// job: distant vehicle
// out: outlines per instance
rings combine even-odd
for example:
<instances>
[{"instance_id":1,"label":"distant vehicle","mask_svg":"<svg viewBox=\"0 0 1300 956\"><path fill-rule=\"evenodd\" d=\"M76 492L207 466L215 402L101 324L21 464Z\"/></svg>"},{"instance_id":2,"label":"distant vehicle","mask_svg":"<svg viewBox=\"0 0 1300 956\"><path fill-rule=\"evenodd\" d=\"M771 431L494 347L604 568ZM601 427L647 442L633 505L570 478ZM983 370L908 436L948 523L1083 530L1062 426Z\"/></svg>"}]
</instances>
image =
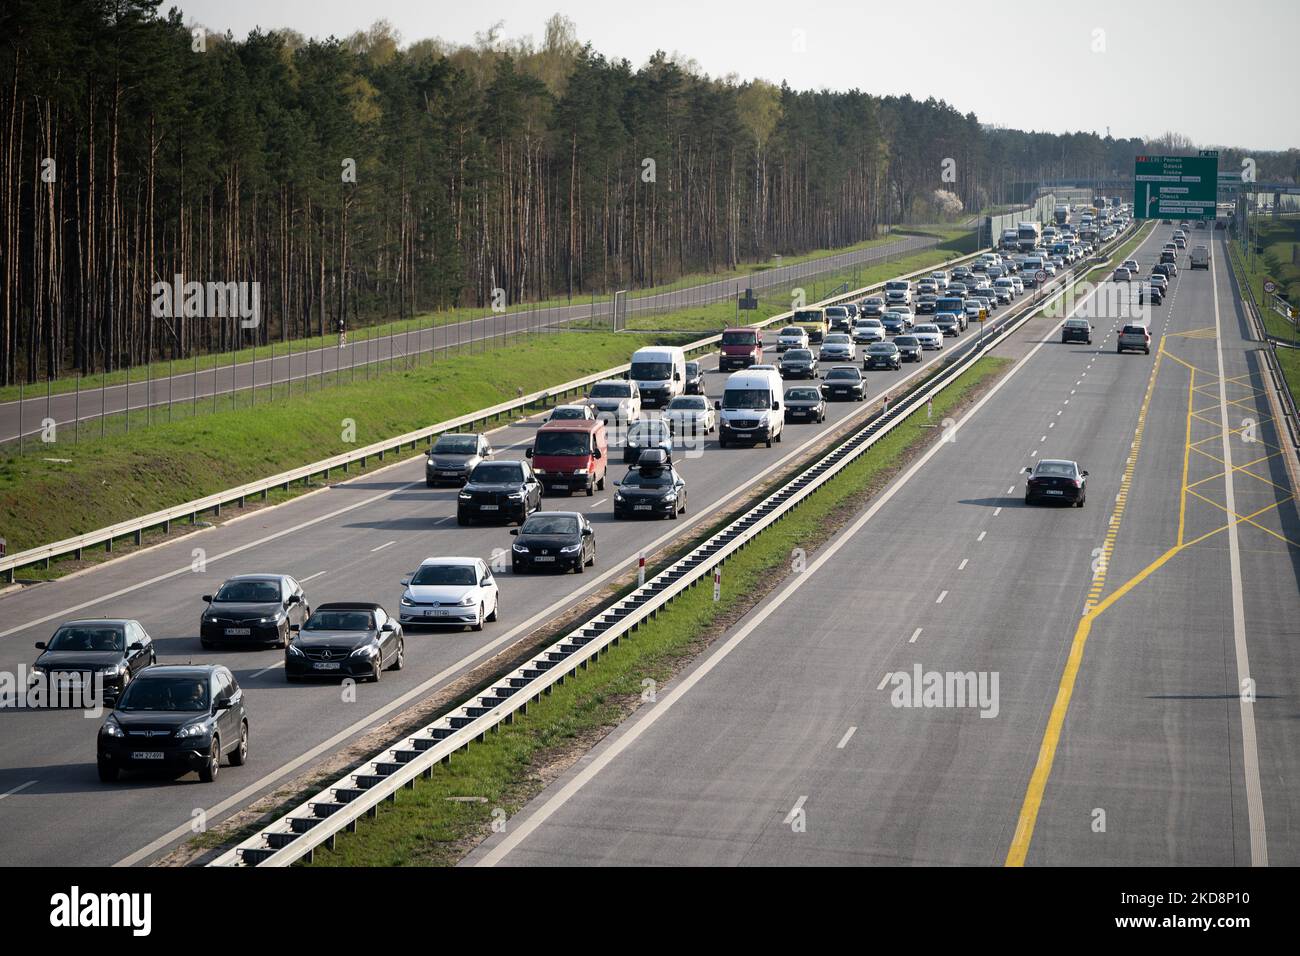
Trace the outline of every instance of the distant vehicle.
<instances>
[{"instance_id":1,"label":"distant vehicle","mask_svg":"<svg viewBox=\"0 0 1300 956\"><path fill-rule=\"evenodd\" d=\"M614 498L614 518L625 518L637 516L676 518L687 510L687 484L673 466L669 457L658 451L647 451L638 462L617 485L618 490Z\"/></svg>"},{"instance_id":2,"label":"distant vehicle","mask_svg":"<svg viewBox=\"0 0 1300 956\"><path fill-rule=\"evenodd\" d=\"M30 684L44 684L54 700L62 689L85 691L94 688L97 680L102 682L102 692L106 702L116 701L134 678L145 669L156 663L156 652L151 638L138 621L126 619L86 619L72 621L59 626L49 641L35 642L35 649L42 651L30 669Z\"/></svg>"},{"instance_id":3,"label":"distant vehicle","mask_svg":"<svg viewBox=\"0 0 1300 956\"><path fill-rule=\"evenodd\" d=\"M789 349L806 349L808 345L808 332L804 327L791 325L781 329L778 336L777 347L777 352L781 353Z\"/></svg>"},{"instance_id":4,"label":"distant vehicle","mask_svg":"<svg viewBox=\"0 0 1300 956\"><path fill-rule=\"evenodd\" d=\"M429 450L426 461L425 474L426 487L434 487L441 484L463 484L472 470L480 461L491 458L493 451L486 435L473 433L443 433Z\"/></svg>"},{"instance_id":5,"label":"distant vehicle","mask_svg":"<svg viewBox=\"0 0 1300 956\"><path fill-rule=\"evenodd\" d=\"M1071 210L1069 204L1057 204L1054 209L1054 220L1059 225L1064 225L1070 222Z\"/></svg>"},{"instance_id":6,"label":"distant vehicle","mask_svg":"<svg viewBox=\"0 0 1300 956\"><path fill-rule=\"evenodd\" d=\"M727 328L721 334L721 350L718 368L722 371L737 368L743 368L763 361L763 338L757 329L745 327Z\"/></svg>"},{"instance_id":7,"label":"distant vehicle","mask_svg":"<svg viewBox=\"0 0 1300 956\"><path fill-rule=\"evenodd\" d=\"M1186 248L1187 243L1185 237L1179 236L1174 239L1177 248L1181 250Z\"/></svg>"},{"instance_id":8,"label":"distant vehicle","mask_svg":"<svg viewBox=\"0 0 1300 956\"><path fill-rule=\"evenodd\" d=\"M1143 324L1129 323L1122 328L1117 339L1116 353L1140 350L1145 354L1149 354L1151 338L1149 331Z\"/></svg>"},{"instance_id":9,"label":"distant vehicle","mask_svg":"<svg viewBox=\"0 0 1300 956\"><path fill-rule=\"evenodd\" d=\"M946 336L959 336L961 332L961 317L957 313L949 312L943 312L935 315L933 324Z\"/></svg>"},{"instance_id":10,"label":"distant vehicle","mask_svg":"<svg viewBox=\"0 0 1300 956\"><path fill-rule=\"evenodd\" d=\"M368 602L333 602L320 605L301 628L295 626L295 636L285 654L285 675L288 683L310 678L332 678L349 677L379 682L385 670L401 670L404 666L404 633L400 622L393 619L380 604ZM481 630L481 617L473 629ZM481 613L481 607L473 609L477 615Z\"/></svg>"},{"instance_id":11,"label":"distant vehicle","mask_svg":"<svg viewBox=\"0 0 1300 956\"><path fill-rule=\"evenodd\" d=\"M803 327L808 331L810 344L819 344L823 335L830 329L823 309L817 308L803 308L795 311L792 316L792 323Z\"/></svg>"},{"instance_id":12,"label":"distant vehicle","mask_svg":"<svg viewBox=\"0 0 1300 956\"><path fill-rule=\"evenodd\" d=\"M800 386L788 389L785 393L785 419L786 423L799 422L825 422L826 404L819 388L814 386Z\"/></svg>"},{"instance_id":13,"label":"distant vehicle","mask_svg":"<svg viewBox=\"0 0 1300 956\"><path fill-rule=\"evenodd\" d=\"M527 516L541 507L542 484L526 461L485 461L477 465L458 495L457 510L457 524L465 527L475 520L502 520L522 523Z\"/></svg>"},{"instance_id":14,"label":"distant vehicle","mask_svg":"<svg viewBox=\"0 0 1300 956\"><path fill-rule=\"evenodd\" d=\"M702 364L697 361L687 361L686 366L686 373L684 395L705 395L705 375Z\"/></svg>"},{"instance_id":15,"label":"distant vehicle","mask_svg":"<svg viewBox=\"0 0 1300 956\"><path fill-rule=\"evenodd\" d=\"M846 307L842 306L830 306L826 308L825 313L832 332L843 332L848 331L851 327L851 317Z\"/></svg>"},{"instance_id":16,"label":"distant vehicle","mask_svg":"<svg viewBox=\"0 0 1300 956\"><path fill-rule=\"evenodd\" d=\"M1210 266L1210 257L1208 247L1204 245L1197 245L1192 250L1189 257L1190 267L1193 270L1200 268L1208 270Z\"/></svg>"},{"instance_id":17,"label":"distant vehicle","mask_svg":"<svg viewBox=\"0 0 1300 956\"><path fill-rule=\"evenodd\" d=\"M882 315L886 308L886 303L883 297L877 296L873 296L864 300L860 307L861 314L866 317L878 316Z\"/></svg>"},{"instance_id":18,"label":"distant vehicle","mask_svg":"<svg viewBox=\"0 0 1300 956\"><path fill-rule=\"evenodd\" d=\"M564 404L556 406L547 417L546 422L595 420L596 416L594 408L587 404Z\"/></svg>"},{"instance_id":19,"label":"distant vehicle","mask_svg":"<svg viewBox=\"0 0 1300 956\"><path fill-rule=\"evenodd\" d=\"M894 335L905 331L909 328L906 318L900 313L891 311L886 313L882 321L882 326L887 335Z\"/></svg>"},{"instance_id":20,"label":"distant vehicle","mask_svg":"<svg viewBox=\"0 0 1300 956\"><path fill-rule=\"evenodd\" d=\"M900 347L896 342L903 340L914 343L917 350L917 361L920 357L920 347L919 342L914 336L910 335L900 336L893 342L876 343L868 347L864 353L863 365L864 371L878 368L891 369L899 369L903 360Z\"/></svg>"},{"instance_id":21,"label":"distant vehicle","mask_svg":"<svg viewBox=\"0 0 1300 956\"><path fill-rule=\"evenodd\" d=\"M927 323L916 325L911 333L918 339L924 349L940 350L944 347L943 334L939 327L934 324Z\"/></svg>"},{"instance_id":22,"label":"distant vehicle","mask_svg":"<svg viewBox=\"0 0 1300 956\"><path fill-rule=\"evenodd\" d=\"M938 270L931 273L929 278L933 279L941 292L947 287L949 280L948 272L942 270Z\"/></svg>"},{"instance_id":23,"label":"distant vehicle","mask_svg":"<svg viewBox=\"0 0 1300 956\"><path fill-rule=\"evenodd\" d=\"M1112 280L1116 282L1127 282L1131 280L1131 275L1130 270L1122 266L1115 269L1112 276Z\"/></svg>"},{"instance_id":24,"label":"distant vehicle","mask_svg":"<svg viewBox=\"0 0 1300 956\"><path fill-rule=\"evenodd\" d=\"M1019 247L1019 235L1016 229L1005 229L1001 234L998 245L1002 249L1009 251L1016 251Z\"/></svg>"},{"instance_id":25,"label":"distant vehicle","mask_svg":"<svg viewBox=\"0 0 1300 956\"><path fill-rule=\"evenodd\" d=\"M1160 289L1162 293L1167 293L1169 280L1167 276L1164 272L1158 271L1158 267L1152 271L1148 280L1151 285Z\"/></svg>"},{"instance_id":26,"label":"distant vehicle","mask_svg":"<svg viewBox=\"0 0 1300 956\"><path fill-rule=\"evenodd\" d=\"M932 314L936 311L937 295L932 293L928 293L920 295L917 301L917 314Z\"/></svg>"},{"instance_id":27,"label":"distant vehicle","mask_svg":"<svg viewBox=\"0 0 1300 956\"><path fill-rule=\"evenodd\" d=\"M867 344L878 341L883 341L885 337L884 327L878 318L860 318L854 327L852 335L854 342L860 344Z\"/></svg>"},{"instance_id":28,"label":"distant vehicle","mask_svg":"<svg viewBox=\"0 0 1300 956\"><path fill-rule=\"evenodd\" d=\"M1093 327L1088 320L1079 318L1071 318L1066 320L1062 327L1061 340L1062 344L1080 340L1086 344L1092 344L1091 334Z\"/></svg>"},{"instance_id":29,"label":"distant vehicle","mask_svg":"<svg viewBox=\"0 0 1300 956\"><path fill-rule=\"evenodd\" d=\"M732 374L725 384L722 400L715 402L715 409L721 412L719 424L719 446L725 448L730 443L765 443L769 448L774 441L781 441L784 419L781 409L781 399L784 389L779 373L774 370L751 370Z\"/></svg>"},{"instance_id":30,"label":"distant vehicle","mask_svg":"<svg viewBox=\"0 0 1300 956\"><path fill-rule=\"evenodd\" d=\"M818 360L809 349L791 349L782 355L778 362L778 371L783 378L816 378L818 370Z\"/></svg>"},{"instance_id":31,"label":"distant vehicle","mask_svg":"<svg viewBox=\"0 0 1300 956\"><path fill-rule=\"evenodd\" d=\"M865 382L859 369L854 366L835 366L829 370L824 379L821 388L824 395L829 401L839 399L861 401L865 399Z\"/></svg>"},{"instance_id":32,"label":"distant vehicle","mask_svg":"<svg viewBox=\"0 0 1300 956\"><path fill-rule=\"evenodd\" d=\"M202 600L209 605L202 613L200 623L200 642L202 647L211 648L219 642L230 644L266 644L282 647L287 645L292 627L303 622L310 612L302 587L294 578L281 574L246 574L230 578L213 594L203 595Z\"/></svg>"},{"instance_id":33,"label":"distant vehicle","mask_svg":"<svg viewBox=\"0 0 1300 956\"><path fill-rule=\"evenodd\" d=\"M1177 255L1176 251L1167 249L1161 251L1159 263L1165 263L1176 264L1177 259Z\"/></svg>"},{"instance_id":34,"label":"distant vehicle","mask_svg":"<svg viewBox=\"0 0 1300 956\"><path fill-rule=\"evenodd\" d=\"M607 429L604 420L553 420L539 428L535 436L533 446L525 450L525 455L532 463L534 473L541 482L544 491L585 491L589 497L598 489L604 489L608 456Z\"/></svg>"},{"instance_id":35,"label":"distant vehicle","mask_svg":"<svg viewBox=\"0 0 1300 956\"><path fill-rule=\"evenodd\" d=\"M884 287L886 302L892 305L910 305L912 301L912 288L910 280L902 279L885 281Z\"/></svg>"},{"instance_id":36,"label":"distant vehicle","mask_svg":"<svg viewBox=\"0 0 1300 956\"><path fill-rule=\"evenodd\" d=\"M399 619L404 626L470 626L480 630L484 622L497 621L500 614L498 586L487 563L476 557L431 557L424 560L412 574L402 579L403 592L400 600Z\"/></svg>"},{"instance_id":37,"label":"distant vehicle","mask_svg":"<svg viewBox=\"0 0 1300 956\"><path fill-rule=\"evenodd\" d=\"M646 418L633 425L627 432L623 458L625 464L637 461L644 450L655 448L661 449L670 454L674 447L673 432L670 423L662 418Z\"/></svg>"},{"instance_id":38,"label":"distant vehicle","mask_svg":"<svg viewBox=\"0 0 1300 956\"><path fill-rule=\"evenodd\" d=\"M239 684L229 669L220 665L169 665L146 668L130 683L99 730L96 749L98 777L103 783L115 782L123 770L197 771L201 781L212 782L217 778L222 758L227 757L231 766L243 766L248 756L249 724Z\"/></svg>"},{"instance_id":39,"label":"distant vehicle","mask_svg":"<svg viewBox=\"0 0 1300 956\"><path fill-rule=\"evenodd\" d=\"M882 365L872 362L864 361L864 368L883 367L901 368L901 362L921 362L923 358L923 346L917 337L909 333L895 337L892 343L896 350L897 363ZM869 354L868 359L873 359Z\"/></svg>"},{"instance_id":40,"label":"distant vehicle","mask_svg":"<svg viewBox=\"0 0 1300 956\"><path fill-rule=\"evenodd\" d=\"M641 416L642 404L639 389L634 381L618 379L606 379L594 384L588 393L587 400L594 408L598 418L619 425L625 425L637 420Z\"/></svg>"},{"instance_id":41,"label":"distant vehicle","mask_svg":"<svg viewBox=\"0 0 1300 956\"><path fill-rule=\"evenodd\" d=\"M830 361L856 361L856 349L850 335L843 333L836 332L827 335L820 349L819 360L824 363Z\"/></svg>"},{"instance_id":42,"label":"distant vehicle","mask_svg":"<svg viewBox=\"0 0 1300 956\"><path fill-rule=\"evenodd\" d=\"M516 540L512 546L512 572L517 573L538 570L572 571L581 575L587 566L594 566L596 555L595 531L584 514L576 511L535 512L520 528L510 530Z\"/></svg>"},{"instance_id":43,"label":"distant vehicle","mask_svg":"<svg viewBox=\"0 0 1300 956\"><path fill-rule=\"evenodd\" d=\"M1165 296L1165 287L1153 282L1148 282L1148 284L1138 284L1138 300L1139 304L1145 303L1149 301L1151 305L1161 305Z\"/></svg>"},{"instance_id":44,"label":"distant vehicle","mask_svg":"<svg viewBox=\"0 0 1300 956\"><path fill-rule=\"evenodd\" d=\"M674 435L704 435L712 433L716 427L715 410L704 396L679 396L671 401L663 414L663 418L668 422Z\"/></svg>"},{"instance_id":45,"label":"distant vehicle","mask_svg":"<svg viewBox=\"0 0 1300 956\"><path fill-rule=\"evenodd\" d=\"M674 346L649 346L636 350L631 357L627 378L636 383L643 406L661 407L683 392L686 362L683 348ZM724 331L722 341L725 356L727 347L728 331ZM753 335L757 335L753 330L748 330ZM758 355L761 361L761 348Z\"/></svg>"},{"instance_id":46,"label":"distant vehicle","mask_svg":"<svg viewBox=\"0 0 1300 956\"><path fill-rule=\"evenodd\" d=\"M1129 271L1132 277L1137 277L1140 273L1140 267L1137 260L1131 258L1125 260L1123 263L1123 267Z\"/></svg>"},{"instance_id":47,"label":"distant vehicle","mask_svg":"<svg viewBox=\"0 0 1300 956\"><path fill-rule=\"evenodd\" d=\"M1036 222L1020 222L1016 225L1019 239L1019 252L1029 252L1035 250L1041 245L1041 225Z\"/></svg>"},{"instance_id":48,"label":"distant vehicle","mask_svg":"<svg viewBox=\"0 0 1300 956\"><path fill-rule=\"evenodd\" d=\"M1025 501L1027 505L1049 500L1062 501L1074 506L1083 507L1086 500L1086 479L1089 472L1080 470L1076 462L1067 460L1043 459L1033 466L1024 468L1024 473L1029 475L1026 484Z\"/></svg>"}]
</instances>

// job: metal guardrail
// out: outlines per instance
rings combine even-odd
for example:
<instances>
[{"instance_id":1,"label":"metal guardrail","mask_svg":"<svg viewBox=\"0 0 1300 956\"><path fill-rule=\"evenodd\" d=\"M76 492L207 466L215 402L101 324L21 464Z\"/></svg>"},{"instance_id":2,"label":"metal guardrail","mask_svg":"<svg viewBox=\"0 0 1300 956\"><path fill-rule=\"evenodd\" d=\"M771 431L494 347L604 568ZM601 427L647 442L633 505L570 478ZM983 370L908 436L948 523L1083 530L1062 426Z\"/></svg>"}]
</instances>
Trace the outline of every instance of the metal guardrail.
<instances>
[{"instance_id":1,"label":"metal guardrail","mask_svg":"<svg viewBox=\"0 0 1300 956\"><path fill-rule=\"evenodd\" d=\"M1245 267L1232 240L1225 240L1232 267L1230 271L1255 336L1265 345L1265 363L1275 391L1279 398L1293 447L1300 449L1300 415L1276 354L1277 344L1268 333L1254 295L1252 284L1246 278Z\"/></svg>"},{"instance_id":2,"label":"metal guardrail","mask_svg":"<svg viewBox=\"0 0 1300 956\"><path fill-rule=\"evenodd\" d=\"M283 867L311 857L318 846L332 847L340 831L352 832L362 817L374 817L381 802L395 800L399 788L413 789L417 777L430 778L437 763L449 763L453 754L526 713L529 705L589 665L690 588L710 580L713 570L814 493L1038 312L1060 298L1096 263L1095 259L1069 270L1069 279L1048 295L1029 298L1023 311L1005 317L961 355L941 368L930 380L884 408L847 439L683 557L540 652L529 661L352 771L208 864L215 867L254 866Z\"/></svg>"},{"instance_id":3,"label":"metal guardrail","mask_svg":"<svg viewBox=\"0 0 1300 956\"><path fill-rule=\"evenodd\" d=\"M631 367L628 363L401 435L262 479L87 533L0 557L0 582L13 583L17 569L38 564L48 568L53 559L73 554L78 561L85 550L102 545L111 553L114 540L130 537L137 546L142 544L144 532L157 528L169 531L172 523L186 521L196 523L200 514L210 511L219 516L223 507L233 503L242 507L247 497L260 496L264 501L272 489L282 488L287 491L294 482L308 482L318 474L326 478L337 468L347 473L353 463L364 467L371 457L383 461L388 453L400 453L405 445L413 449L442 433L496 421L577 392L605 378L621 375ZM980 249L966 256L957 257L898 277L911 278L931 272L938 268L971 260L988 249ZM860 296L884 287L881 282L813 303L820 307ZM720 341L720 335L712 335L682 346L687 353L706 351ZM791 318L792 310L749 325L759 329Z\"/></svg>"}]
</instances>

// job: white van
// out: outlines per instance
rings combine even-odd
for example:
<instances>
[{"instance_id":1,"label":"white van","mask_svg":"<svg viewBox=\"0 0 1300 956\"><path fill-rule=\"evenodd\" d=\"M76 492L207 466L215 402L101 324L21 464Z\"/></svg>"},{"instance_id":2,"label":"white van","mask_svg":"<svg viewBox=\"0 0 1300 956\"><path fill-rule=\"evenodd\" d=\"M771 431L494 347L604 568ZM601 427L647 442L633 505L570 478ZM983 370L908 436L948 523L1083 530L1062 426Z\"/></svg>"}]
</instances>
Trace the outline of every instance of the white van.
<instances>
[{"instance_id":1,"label":"white van","mask_svg":"<svg viewBox=\"0 0 1300 956\"><path fill-rule=\"evenodd\" d=\"M784 414L781 407L783 384L779 372L774 369L751 368L731 375L726 381L722 400L714 403L718 413L719 445L724 448L731 442L755 444L762 442L771 447L773 441L780 442L784 423Z\"/></svg>"},{"instance_id":2,"label":"white van","mask_svg":"<svg viewBox=\"0 0 1300 956\"><path fill-rule=\"evenodd\" d=\"M643 405L647 407L666 406L671 399L684 393L686 359L682 347L652 346L639 349L631 356L631 367L626 377L635 382L638 388Z\"/></svg>"}]
</instances>

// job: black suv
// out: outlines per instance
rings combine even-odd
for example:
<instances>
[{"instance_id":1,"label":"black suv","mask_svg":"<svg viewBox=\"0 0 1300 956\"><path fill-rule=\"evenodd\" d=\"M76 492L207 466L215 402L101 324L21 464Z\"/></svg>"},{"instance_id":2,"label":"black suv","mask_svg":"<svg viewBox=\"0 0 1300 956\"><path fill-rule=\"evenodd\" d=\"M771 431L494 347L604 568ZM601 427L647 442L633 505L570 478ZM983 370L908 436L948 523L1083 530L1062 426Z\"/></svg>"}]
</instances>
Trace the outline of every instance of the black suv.
<instances>
[{"instance_id":1,"label":"black suv","mask_svg":"<svg viewBox=\"0 0 1300 956\"><path fill-rule=\"evenodd\" d=\"M463 527L478 519L501 520L523 523L527 516L541 507L542 485L526 461L485 461L477 465L458 494L457 511L457 523Z\"/></svg>"},{"instance_id":2,"label":"black suv","mask_svg":"<svg viewBox=\"0 0 1300 956\"><path fill-rule=\"evenodd\" d=\"M229 669L220 665L165 665L146 668L130 683L99 731L97 746L98 775L102 782L114 782L122 770L197 771L201 780L211 782L217 778L222 756L227 756L232 767L245 764L248 752L249 724L239 685Z\"/></svg>"}]
</instances>

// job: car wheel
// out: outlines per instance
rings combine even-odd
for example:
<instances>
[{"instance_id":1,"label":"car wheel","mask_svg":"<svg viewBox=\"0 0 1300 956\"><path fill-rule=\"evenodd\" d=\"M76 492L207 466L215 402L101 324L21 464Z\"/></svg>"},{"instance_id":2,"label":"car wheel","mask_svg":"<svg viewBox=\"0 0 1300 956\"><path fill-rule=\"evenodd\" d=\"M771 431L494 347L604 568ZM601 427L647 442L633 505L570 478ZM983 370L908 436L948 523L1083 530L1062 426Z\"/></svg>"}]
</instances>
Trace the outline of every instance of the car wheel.
<instances>
[{"instance_id":1,"label":"car wheel","mask_svg":"<svg viewBox=\"0 0 1300 956\"><path fill-rule=\"evenodd\" d=\"M575 574L583 574L585 571L585 561L580 554L579 558L575 563L573 570Z\"/></svg>"},{"instance_id":2,"label":"car wheel","mask_svg":"<svg viewBox=\"0 0 1300 956\"><path fill-rule=\"evenodd\" d=\"M499 617L499 593L495 598L493 610L487 618L487 621L492 622L496 622Z\"/></svg>"},{"instance_id":3,"label":"car wheel","mask_svg":"<svg viewBox=\"0 0 1300 956\"><path fill-rule=\"evenodd\" d=\"M472 626L472 630L477 631L482 631L484 628L484 620L485 616L484 611L484 605L480 603L478 611L477 622Z\"/></svg>"},{"instance_id":4,"label":"car wheel","mask_svg":"<svg viewBox=\"0 0 1300 956\"><path fill-rule=\"evenodd\" d=\"M382 650L377 658L376 658L370 678L370 682L379 683L382 679L382 674L384 669L382 659Z\"/></svg>"},{"instance_id":5,"label":"car wheel","mask_svg":"<svg viewBox=\"0 0 1300 956\"><path fill-rule=\"evenodd\" d=\"M279 635L279 640L275 646L281 649L287 648L290 642L289 630L287 620Z\"/></svg>"},{"instance_id":6,"label":"car wheel","mask_svg":"<svg viewBox=\"0 0 1300 956\"><path fill-rule=\"evenodd\" d=\"M597 488L603 491L605 487L605 476L603 473L599 478L597 482Z\"/></svg>"},{"instance_id":7,"label":"car wheel","mask_svg":"<svg viewBox=\"0 0 1300 956\"><path fill-rule=\"evenodd\" d=\"M523 566L521 562L515 561L512 564L512 574L519 574L523 572Z\"/></svg>"},{"instance_id":8,"label":"car wheel","mask_svg":"<svg viewBox=\"0 0 1300 956\"><path fill-rule=\"evenodd\" d=\"M396 671L402 671L405 661L404 640L399 642L396 656L392 665L390 665L390 669Z\"/></svg>"},{"instance_id":9,"label":"car wheel","mask_svg":"<svg viewBox=\"0 0 1300 956\"><path fill-rule=\"evenodd\" d=\"M470 525L470 519L462 513L458 512L457 517L457 524L462 527Z\"/></svg>"},{"instance_id":10,"label":"car wheel","mask_svg":"<svg viewBox=\"0 0 1300 956\"><path fill-rule=\"evenodd\" d=\"M1032 505L1032 500L1030 495L1026 494L1024 501L1025 505Z\"/></svg>"},{"instance_id":11,"label":"car wheel","mask_svg":"<svg viewBox=\"0 0 1300 956\"><path fill-rule=\"evenodd\" d=\"M769 435L769 436L765 441L765 445L767 448L771 448L773 443L773 438Z\"/></svg>"},{"instance_id":12,"label":"car wheel","mask_svg":"<svg viewBox=\"0 0 1300 956\"><path fill-rule=\"evenodd\" d=\"M435 482L426 478L426 487L431 488L435 487Z\"/></svg>"},{"instance_id":13,"label":"car wheel","mask_svg":"<svg viewBox=\"0 0 1300 956\"><path fill-rule=\"evenodd\" d=\"M116 782L119 776L119 768L107 761L99 760L97 764L98 777L101 782L110 783Z\"/></svg>"},{"instance_id":14,"label":"car wheel","mask_svg":"<svg viewBox=\"0 0 1300 956\"><path fill-rule=\"evenodd\" d=\"M249 730L247 720L244 720L241 725L240 739L236 747L229 756L229 761L231 766L242 766L246 763L248 754L248 744Z\"/></svg>"},{"instance_id":15,"label":"car wheel","mask_svg":"<svg viewBox=\"0 0 1300 956\"><path fill-rule=\"evenodd\" d=\"M204 766L199 770L199 776L202 781L208 783L214 782L218 776L220 764L220 743L219 738L214 734Z\"/></svg>"},{"instance_id":16,"label":"car wheel","mask_svg":"<svg viewBox=\"0 0 1300 956\"><path fill-rule=\"evenodd\" d=\"M723 449L727 448L727 439L720 435L719 440L719 447Z\"/></svg>"}]
</instances>

